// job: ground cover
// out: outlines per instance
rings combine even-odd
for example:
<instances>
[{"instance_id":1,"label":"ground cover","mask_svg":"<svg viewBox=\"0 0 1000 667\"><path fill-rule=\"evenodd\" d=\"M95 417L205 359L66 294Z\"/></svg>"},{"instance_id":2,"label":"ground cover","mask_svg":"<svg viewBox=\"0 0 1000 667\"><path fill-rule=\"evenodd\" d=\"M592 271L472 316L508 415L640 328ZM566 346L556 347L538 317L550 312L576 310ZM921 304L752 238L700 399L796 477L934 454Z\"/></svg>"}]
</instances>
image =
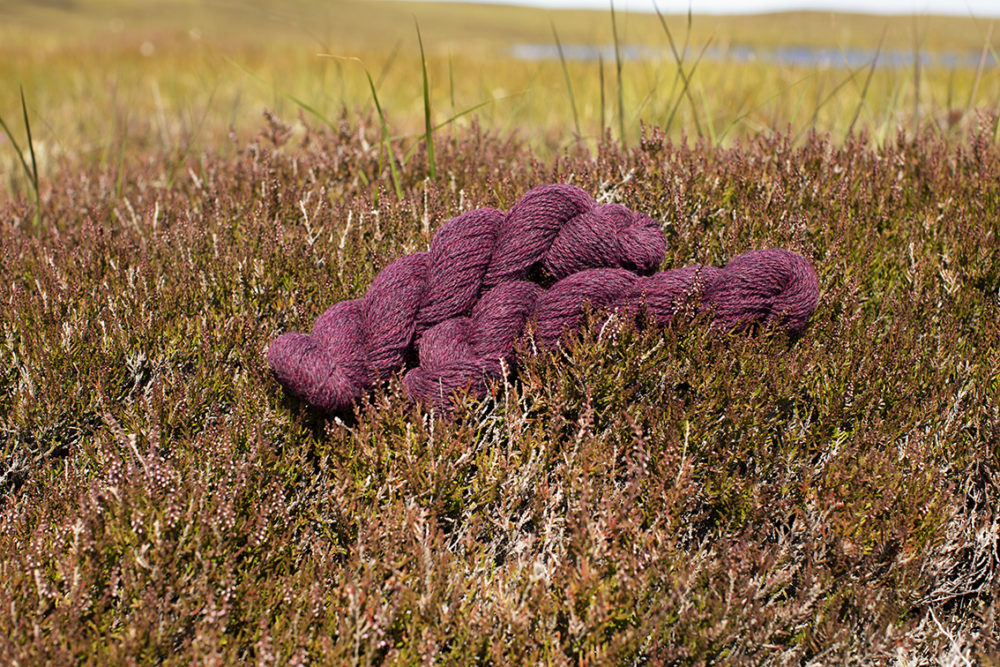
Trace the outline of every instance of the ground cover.
<instances>
[{"instance_id":1,"label":"ground cover","mask_svg":"<svg viewBox=\"0 0 1000 667\"><path fill-rule=\"evenodd\" d=\"M214 4L139 19L110 2L42 8L5 4L0 50L4 56L0 209L0 654L8 663L125 662L550 662L996 662L1000 472L1000 192L996 70L983 67L866 71L702 62L686 87L674 61L624 63L620 99L614 62L605 63L604 90L594 63L514 62L502 49L449 58L450 43L486 20L502 25L495 8L444 10L414 4L427 57L422 60L411 15L393 5L380 43L349 21L329 24L331 50L362 56L373 81L356 61L318 58L298 27L269 30L258 13L240 22ZM699 262L717 264L754 247L786 247L812 260L822 293L813 321L800 337L725 335L685 316L663 331L583 331L557 353L535 356L484 402L465 401L449 421L407 405L395 377L349 415L324 418L285 396L266 368L266 346L283 331L307 329L330 304L362 295L377 271L402 254L422 250L444 220L476 206L508 207L535 184L569 182L662 220L668 247L663 269ZM973 21L926 23L925 40L982 51L989 27ZM876 49L883 28L872 19L836 17L835 43ZM552 27L529 12L511 17L505 39L543 42ZM562 41L583 41L595 14L556 15ZM658 20L629 17L627 42L666 39ZM719 22L734 35L753 26L762 44L780 43L774 22ZM885 35L885 48L913 46L900 27L923 24L900 18ZM831 19L812 16L800 31L819 42ZM736 123L748 90L770 103ZM513 99L492 92L525 84L534 92ZM706 39L695 17L688 40L699 49ZM642 103L654 80L670 94ZM684 39L686 18L669 18L675 38ZM782 87L803 76L808 93Z\"/></svg>"},{"instance_id":2,"label":"ground cover","mask_svg":"<svg viewBox=\"0 0 1000 667\"><path fill-rule=\"evenodd\" d=\"M5 205L0 258L4 506L0 515L0 653L26 662L80 658L188 661L192 656L253 659L536 660L933 658L994 655L1000 366L998 224L1000 151L987 131L956 145L928 135L874 148L861 138L837 147L816 136L795 147L783 136L723 148L671 143L653 130L636 147L538 160L523 144L472 129L439 138L435 181L417 159L401 172L398 201L378 156L378 129L344 120L340 132L318 129L292 145L279 122L226 157L152 154L111 169L76 173L45 188L40 221L26 198ZM721 336L689 321L660 332L585 333L562 353L534 358L486 404L467 404L451 422L409 408L395 379L344 420L324 420L284 397L265 366L265 346L281 331L306 328L331 302L362 294L375 273L392 258L422 248L441 221L475 205L507 206L533 184L566 180L662 219L669 243L665 268L696 262L719 264L750 247L786 246L814 260L823 294L812 324L801 338Z\"/></svg>"}]
</instances>

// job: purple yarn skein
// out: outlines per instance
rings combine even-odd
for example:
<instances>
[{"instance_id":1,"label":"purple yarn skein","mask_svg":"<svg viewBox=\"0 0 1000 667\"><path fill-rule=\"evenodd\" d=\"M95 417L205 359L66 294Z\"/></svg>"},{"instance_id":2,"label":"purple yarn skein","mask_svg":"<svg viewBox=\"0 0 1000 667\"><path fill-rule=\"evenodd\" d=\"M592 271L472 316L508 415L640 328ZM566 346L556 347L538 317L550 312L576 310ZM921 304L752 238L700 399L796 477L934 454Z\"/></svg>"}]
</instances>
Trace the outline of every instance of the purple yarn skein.
<instances>
[{"instance_id":1,"label":"purple yarn skein","mask_svg":"<svg viewBox=\"0 0 1000 667\"><path fill-rule=\"evenodd\" d=\"M488 208L475 209L450 220L434 235L429 251L403 256L379 272L364 298L337 303L319 317L311 334L286 333L272 342L267 357L274 376L290 393L327 412L345 412L378 382L402 368L417 339L434 325L469 312L486 291L506 283L525 280L530 271L540 267L558 281L588 268L611 267L644 274L657 270L665 255L665 240L658 222L618 204L598 205L588 193L575 186L556 184L537 187L524 195L509 212Z\"/></svg>"},{"instance_id":2,"label":"purple yarn skein","mask_svg":"<svg viewBox=\"0 0 1000 667\"><path fill-rule=\"evenodd\" d=\"M643 307L657 325L666 325L686 299L696 298L699 309L711 311L713 326L728 330L741 330L752 326L781 327L792 335L802 331L818 303L818 285L814 271L806 258L785 250L767 249L748 252L732 260L725 268L697 265L670 270L646 277L618 269L584 270L560 281L547 290L524 281L501 284L485 294L468 317L458 317L440 323L425 333L419 345L419 365L404 376L404 387L411 400L450 411L453 392L466 388L474 395L485 396L487 380L498 377L515 361L513 347L530 320L535 322L535 340L543 349L556 346L565 332L579 328L587 302L592 309L637 316Z\"/></svg>"}]
</instances>

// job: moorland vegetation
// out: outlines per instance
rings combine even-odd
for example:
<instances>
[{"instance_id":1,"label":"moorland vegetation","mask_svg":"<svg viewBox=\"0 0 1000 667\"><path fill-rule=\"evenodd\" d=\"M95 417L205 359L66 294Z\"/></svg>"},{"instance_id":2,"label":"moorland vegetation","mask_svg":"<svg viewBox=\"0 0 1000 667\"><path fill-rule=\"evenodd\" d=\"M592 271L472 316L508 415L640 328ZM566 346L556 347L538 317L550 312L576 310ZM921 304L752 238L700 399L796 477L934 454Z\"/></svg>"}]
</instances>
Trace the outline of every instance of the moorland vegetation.
<instances>
[{"instance_id":1,"label":"moorland vegetation","mask_svg":"<svg viewBox=\"0 0 1000 667\"><path fill-rule=\"evenodd\" d=\"M253 661L257 663L418 662L901 662L996 662L1000 477L1000 143L992 30L975 20L800 17L800 35L845 46L843 33L821 27L851 25L851 46L903 48L917 43L984 54L974 66L837 69L696 61L708 18L666 17L680 57L635 61L523 63L494 45L522 40L582 41L607 14L553 14L552 26L493 8L454 9L450 24L433 5L384 5L386 40L359 45L333 27L322 52L362 59L324 58L294 42L297 27L268 30L257 14L232 22L226 39L210 5L140 20L108 0L88 7L4 8L20 29L0 47L13 66L3 71L0 232L0 656L9 663ZM811 259L820 282L820 305L802 335L730 335L685 315L663 330L584 329L557 351L533 356L484 400L462 399L449 419L407 404L396 376L345 416L321 416L282 393L263 356L271 340L287 330L306 330L331 303L362 295L379 269L403 254L422 250L446 219L478 206L506 207L543 182L568 182L661 220L668 244L663 269L694 263L719 264L753 247L785 247ZM658 18L618 15L603 41L668 40ZM765 46L785 37L766 23L719 19L715 34L757 34ZM485 28L492 21L494 46L458 54L456 36ZM343 3L343 23L358 30L357 5ZM305 2L298 23L324 13Z\"/></svg>"}]
</instances>

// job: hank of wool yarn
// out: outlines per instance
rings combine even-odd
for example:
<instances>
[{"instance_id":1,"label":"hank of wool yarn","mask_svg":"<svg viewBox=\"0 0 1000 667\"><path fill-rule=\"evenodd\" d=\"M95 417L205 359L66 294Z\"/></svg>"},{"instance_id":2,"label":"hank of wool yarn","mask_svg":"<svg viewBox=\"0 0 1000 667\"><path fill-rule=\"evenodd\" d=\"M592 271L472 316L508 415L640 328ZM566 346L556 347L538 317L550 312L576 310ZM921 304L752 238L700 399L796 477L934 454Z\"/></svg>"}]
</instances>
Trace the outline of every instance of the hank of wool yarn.
<instances>
[{"instance_id":1,"label":"hank of wool yarn","mask_svg":"<svg viewBox=\"0 0 1000 667\"><path fill-rule=\"evenodd\" d=\"M647 273L657 270L665 255L665 240L658 222L618 204L598 205L588 193L575 186L555 184L537 187L524 195L508 212L490 208L476 209L447 221L435 235L428 251L401 257L377 275L364 298L337 303L318 318L311 334L287 333L272 341L267 360L277 380L292 394L327 412L344 412L377 383L401 368L416 339L437 323L468 313L485 291L513 281L521 281L539 267L557 281L587 268L614 267L626 272Z\"/></svg>"},{"instance_id":2,"label":"hank of wool yarn","mask_svg":"<svg viewBox=\"0 0 1000 667\"><path fill-rule=\"evenodd\" d=\"M693 300L700 310L710 310L713 326L732 331L754 326L781 327L793 335L803 329L818 303L818 283L810 263L801 256L781 249L755 250L734 258L725 268L697 265L667 271L644 277L619 269L584 270L562 280L546 290L533 283L518 281L501 284L486 292L467 317L450 318L426 331L419 345L419 365L404 376L404 388L411 399L448 411L454 392L467 388L472 395L484 396L488 379L500 377L504 367L514 362L514 343L523 333L528 322L535 322L535 340L541 348L553 348L566 332L580 327L587 303L593 309L635 317L644 309L655 324L666 325L682 305Z\"/></svg>"}]
</instances>

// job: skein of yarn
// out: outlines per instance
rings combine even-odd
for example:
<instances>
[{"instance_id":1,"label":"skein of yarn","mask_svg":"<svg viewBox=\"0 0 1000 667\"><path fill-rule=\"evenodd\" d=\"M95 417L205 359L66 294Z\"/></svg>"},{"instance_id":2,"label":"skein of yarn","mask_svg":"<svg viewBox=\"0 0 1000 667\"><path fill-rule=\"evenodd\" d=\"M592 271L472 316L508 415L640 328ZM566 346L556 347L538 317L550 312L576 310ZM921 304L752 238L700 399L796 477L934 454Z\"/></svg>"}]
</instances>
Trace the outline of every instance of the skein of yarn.
<instances>
[{"instance_id":1,"label":"skein of yarn","mask_svg":"<svg viewBox=\"0 0 1000 667\"><path fill-rule=\"evenodd\" d=\"M404 387L411 400L449 411L452 394L466 387L472 395L484 396L488 379L500 377L504 367L514 361L514 344L530 321L535 323L535 340L542 349L555 347L564 333L579 327L588 303L592 309L634 317L645 309L652 321L661 326L669 322L679 307L691 299L701 311L710 310L713 326L728 330L740 330L755 326L782 327L792 335L802 331L818 303L818 281L807 259L786 250L770 249L748 252L732 260L725 268L697 265L666 271L645 278L620 269L588 269L561 280L546 290L537 285L521 281L502 284L485 293L468 317L451 318L426 331L419 345L419 365L404 376Z\"/></svg>"},{"instance_id":2,"label":"skein of yarn","mask_svg":"<svg viewBox=\"0 0 1000 667\"><path fill-rule=\"evenodd\" d=\"M267 360L277 380L292 394L327 412L344 412L377 383L402 367L416 340L435 324L469 313L484 292L510 282L522 282L532 272L540 268L557 281L589 268L614 267L627 274L655 272L665 256L665 240L658 222L618 204L598 205L588 193L575 186L555 184L537 187L524 195L507 213L490 207L473 210L446 222L432 239L429 251L403 256L378 273L364 298L339 302L319 317L311 334L286 333L271 343Z\"/></svg>"}]
</instances>

